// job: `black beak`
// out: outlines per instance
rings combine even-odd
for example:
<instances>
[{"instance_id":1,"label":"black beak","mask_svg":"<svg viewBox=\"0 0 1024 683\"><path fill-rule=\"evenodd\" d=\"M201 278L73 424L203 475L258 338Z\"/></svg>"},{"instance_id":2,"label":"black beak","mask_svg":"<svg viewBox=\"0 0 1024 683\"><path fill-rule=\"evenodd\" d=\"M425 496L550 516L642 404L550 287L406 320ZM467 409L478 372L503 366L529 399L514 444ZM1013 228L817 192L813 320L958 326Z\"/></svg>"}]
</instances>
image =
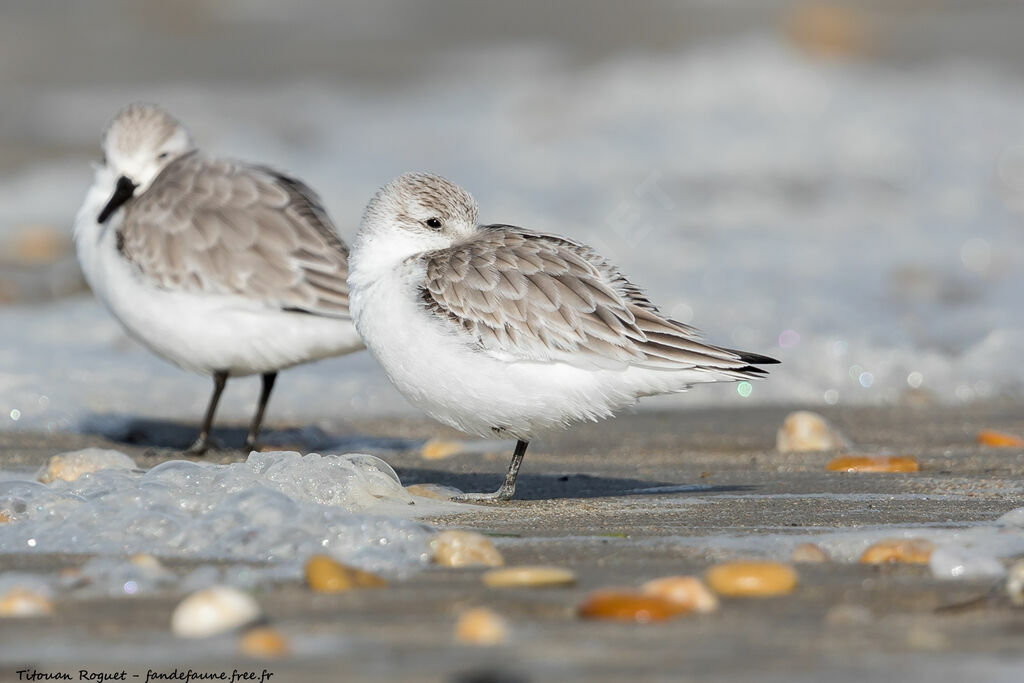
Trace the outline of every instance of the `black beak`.
<instances>
[{"instance_id":1,"label":"black beak","mask_svg":"<svg viewBox=\"0 0 1024 683\"><path fill-rule=\"evenodd\" d=\"M104 224L114 212L132 197L137 186L128 177L122 176L118 180L113 195L98 216L98 224Z\"/></svg>"}]
</instances>

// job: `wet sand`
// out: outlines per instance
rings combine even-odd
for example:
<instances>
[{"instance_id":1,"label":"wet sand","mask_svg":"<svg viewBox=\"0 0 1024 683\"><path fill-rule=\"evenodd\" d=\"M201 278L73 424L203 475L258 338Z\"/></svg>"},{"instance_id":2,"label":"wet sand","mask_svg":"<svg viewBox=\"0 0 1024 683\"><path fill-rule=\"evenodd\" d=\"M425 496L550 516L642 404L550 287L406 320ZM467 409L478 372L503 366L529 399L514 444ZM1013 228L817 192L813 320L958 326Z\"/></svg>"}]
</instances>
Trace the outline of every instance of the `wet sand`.
<instances>
[{"instance_id":1,"label":"wet sand","mask_svg":"<svg viewBox=\"0 0 1024 683\"><path fill-rule=\"evenodd\" d=\"M173 639L167 626L178 594L110 600L61 600L53 617L0 621L0 681L14 680L25 666L52 673L124 669L145 679L147 669L213 671L243 669L274 672L273 683L330 680L360 681L747 680L1013 680L1023 666L1024 609L1012 606L997 581L940 581L925 566L799 565L800 585L791 596L756 600L725 600L717 613L646 626L582 622L574 611L586 592L606 586L633 586L657 576L702 572L710 563L735 556L721 537L771 538L881 525L956 524L989 520L1024 504L1024 449L987 449L973 443L981 427L1024 433L1024 409L1017 403L955 408L836 408L826 412L864 452L917 455L920 473L856 475L825 472L830 453L781 455L773 451L775 431L788 409L765 408L637 414L551 436L530 446L514 501L427 521L438 527L472 528L489 533L509 564L540 563L568 566L580 574L576 588L491 590L481 586L478 570L430 569L385 589L336 595L313 594L297 583L278 585L257 595L271 622L290 637L298 653L267 662L237 658L231 636L198 643ZM486 491L495 488L508 461L505 453L424 461L417 448L427 437L456 436L425 420L352 422L363 451L377 444L406 484L428 482ZM135 444L116 443L100 435L0 433L0 456L4 469L37 467L51 454L92 444L119 448L147 467L180 454L167 446L189 439L191 426L141 422L129 433ZM453 643L452 628L459 612L484 605L507 617L513 631L509 645L479 649ZM0 570L51 571L82 562L82 558L20 554L0 556ZM839 604L862 606L871 618L843 620ZM225 441L241 440L241 427L220 434ZM211 456L215 461L243 457L226 450Z\"/></svg>"}]
</instances>

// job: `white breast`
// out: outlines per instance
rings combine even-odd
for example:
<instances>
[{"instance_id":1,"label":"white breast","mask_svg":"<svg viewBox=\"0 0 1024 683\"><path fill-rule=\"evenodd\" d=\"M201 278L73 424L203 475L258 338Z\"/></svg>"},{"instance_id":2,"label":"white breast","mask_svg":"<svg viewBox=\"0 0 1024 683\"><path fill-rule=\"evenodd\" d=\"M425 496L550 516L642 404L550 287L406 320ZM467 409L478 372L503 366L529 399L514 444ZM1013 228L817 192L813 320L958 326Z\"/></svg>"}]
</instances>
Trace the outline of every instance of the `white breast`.
<instances>
[{"instance_id":1,"label":"white breast","mask_svg":"<svg viewBox=\"0 0 1024 683\"><path fill-rule=\"evenodd\" d=\"M479 348L471 336L431 313L421 303L419 285L424 275L423 267L397 263L365 253L353 255L349 279L351 308L358 329L373 354L397 388L414 404L436 419L457 429L482 436L494 436L495 431L528 440L533 434L584 420L595 420L610 416L615 410L635 403L639 396L685 389L691 383L711 380L696 373L659 371L637 368L614 370L583 368L559 362L512 361Z\"/></svg>"}]
</instances>

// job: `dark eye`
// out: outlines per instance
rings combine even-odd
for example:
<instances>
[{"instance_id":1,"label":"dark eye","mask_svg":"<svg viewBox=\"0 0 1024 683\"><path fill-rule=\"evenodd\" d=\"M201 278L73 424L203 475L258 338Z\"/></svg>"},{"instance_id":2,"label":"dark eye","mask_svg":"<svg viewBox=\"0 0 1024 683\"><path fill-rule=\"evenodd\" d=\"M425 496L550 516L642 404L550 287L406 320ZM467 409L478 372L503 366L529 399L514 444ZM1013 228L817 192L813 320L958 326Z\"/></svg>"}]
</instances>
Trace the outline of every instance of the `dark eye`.
<instances>
[{"instance_id":1,"label":"dark eye","mask_svg":"<svg viewBox=\"0 0 1024 683\"><path fill-rule=\"evenodd\" d=\"M157 157L158 160L163 160L169 157L169 152L161 152Z\"/></svg>"},{"instance_id":2,"label":"dark eye","mask_svg":"<svg viewBox=\"0 0 1024 683\"><path fill-rule=\"evenodd\" d=\"M441 220L435 217L436 218L430 218L425 221L425 224L429 227L433 229L439 229L443 226Z\"/></svg>"}]
</instances>

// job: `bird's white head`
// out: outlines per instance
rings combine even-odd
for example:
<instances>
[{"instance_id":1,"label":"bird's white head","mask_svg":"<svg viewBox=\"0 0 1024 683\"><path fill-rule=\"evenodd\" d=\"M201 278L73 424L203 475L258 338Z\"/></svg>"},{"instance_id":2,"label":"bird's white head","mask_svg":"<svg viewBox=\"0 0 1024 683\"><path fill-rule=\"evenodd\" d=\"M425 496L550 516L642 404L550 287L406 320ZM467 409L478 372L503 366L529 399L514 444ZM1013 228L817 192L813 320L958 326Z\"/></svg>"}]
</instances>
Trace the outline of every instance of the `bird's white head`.
<instances>
[{"instance_id":1,"label":"bird's white head","mask_svg":"<svg viewBox=\"0 0 1024 683\"><path fill-rule=\"evenodd\" d=\"M122 205L134 196L146 191L160 172L175 160L195 149L190 134L182 124L156 105L136 103L124 108L115 116L105 132L102 144L104 155L103 167L98 170L108 178L113 187L110 199L98 216L98 222L103 223Z\"/></svg>"},{"instance_id":2,"label":"bird's white head","mask_svg":"<svg viewBox=\"0 0 1024 683\"><path fill-rule=\"evenodd\" d=\"M353 247L354 252L372 244L375 249L386 249L392 258L400 259L419 253L448 247L476 231L478 211L476 202L471 195L459 186L440 176L422 173L407 173L397 178L378 191L365 210L361 226Z\"/></svg>"}]
</instances>

